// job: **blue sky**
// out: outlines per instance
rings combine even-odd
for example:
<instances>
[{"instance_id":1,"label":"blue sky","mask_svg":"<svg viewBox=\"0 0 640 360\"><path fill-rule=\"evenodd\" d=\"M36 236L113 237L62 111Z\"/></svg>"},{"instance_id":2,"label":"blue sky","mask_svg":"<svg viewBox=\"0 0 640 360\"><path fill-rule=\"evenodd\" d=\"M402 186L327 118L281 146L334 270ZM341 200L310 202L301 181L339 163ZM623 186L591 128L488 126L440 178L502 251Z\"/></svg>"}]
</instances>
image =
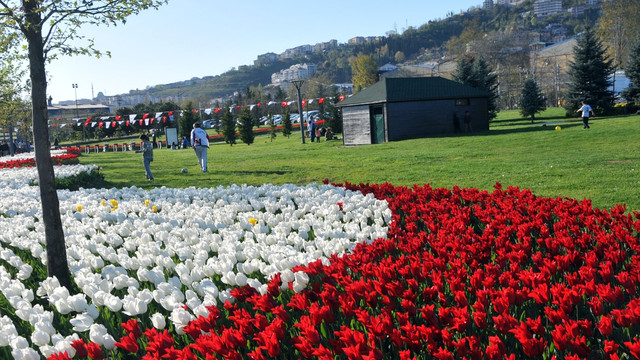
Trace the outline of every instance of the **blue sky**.
<instances>
[{"instance_id":1,"label":"blue sky","mask_svg":"<svg viewBox=\"0 0 640 360\"><path fill-rule=\"evenodd\" d=\"M81 34L94 39L97 49L111 52L112 56L98 59L85 56L63 57L46 66L49 77L48 92L55 102L75 99L73 84L78 84L77 98L89 98L101 91L106 95L115 95L138 89L200 77L220 74L234 67L252 64L258 55L269 52L280 53L287 49L306 44L310 45L335 39L342 43L355 36L380 36L392 30L401 32L409 26L417 27L431 20L445 18L449 12L457 13L482 4L482 0L441 1L421 0L402 1L357 0L310 2L279 0L269 2L259 1L172 0L158 10L149 10L128 19L127 24L114 27L86 27Z\"/></svg>"}]
</instances>

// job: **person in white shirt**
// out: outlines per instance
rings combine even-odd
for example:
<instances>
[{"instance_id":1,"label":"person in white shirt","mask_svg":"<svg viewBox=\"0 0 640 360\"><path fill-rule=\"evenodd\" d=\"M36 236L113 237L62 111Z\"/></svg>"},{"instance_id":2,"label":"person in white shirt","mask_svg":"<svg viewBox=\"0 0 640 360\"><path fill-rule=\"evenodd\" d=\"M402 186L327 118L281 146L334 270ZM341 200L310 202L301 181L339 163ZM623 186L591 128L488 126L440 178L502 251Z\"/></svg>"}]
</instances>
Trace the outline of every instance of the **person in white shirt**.
<instances>
[{"instance_id":1,"label":"person in white shirt","mask_svg":"<svg viewBox=\"0 0 640 360\"><path fill-rule=\"evenodd\" d=\"M209 146L209 140L208 133L203 129L201 127L200 123L196 122L193 126L193 130L191 132L191 144L195 151L199 164L201 168L201 172L207 172L207 153Z\"/></svg>"},{"instance_id":2,"label":"person in white shirt","mask_svg":"<svg viewBox=\"0 0 640 360\"><path fill-rule=\"evenodd\" d=\"M591 107L583 101L582 102L582 106L576 111L578 112L582 112L583 127L584 129L588 129L591 127L588 125L589 117L590 115L595 116L593 111Z\"/></svg>"}]
</instances>

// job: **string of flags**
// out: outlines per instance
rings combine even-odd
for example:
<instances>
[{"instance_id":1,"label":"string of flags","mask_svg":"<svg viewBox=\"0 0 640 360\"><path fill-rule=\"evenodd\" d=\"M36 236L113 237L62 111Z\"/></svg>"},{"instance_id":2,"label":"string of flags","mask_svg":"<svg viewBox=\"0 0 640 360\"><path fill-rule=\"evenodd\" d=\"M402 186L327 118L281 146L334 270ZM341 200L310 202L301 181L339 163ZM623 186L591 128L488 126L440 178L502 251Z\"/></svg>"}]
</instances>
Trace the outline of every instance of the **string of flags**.
<instances>
[{"instance_id":1,"label":"string of flags","mask_svg":"<svg viewBox=\"0 0 640 360\"><path fill-rule=\"evenodd\" d=\"M138 114L108 116L81 118L72 118L71 122L61 123L59 122L65 119L60 118L56 118L56 122L49 121L49 127L57 127L62 128L68 126L100 128L108 129L117 127L118 125L147 127L158 123L167 124L167 122L175 122L176 111L167 111L165 112L156 112L155 114L147 113L142 114L142 118L138 118ZM238 111L245 107L252 111L256 107L261 108L263 103L249 105L233 105L228 108L228 112ZM321 104L333 98L324 98L302 100L302 109L316 101ZM287 101L281 102L271 101L266 104L267 106L280 105L283 109L297 102L294 101ZM224 109L221 106L216 108L207 108L203 110L205 114L210 115L213 113L218 113ZM343 101L347 96L341 95L332 100ZM179 110L177 115L182 117L184 110ZM196 114L201 110L197 109L192 109L193 114Z\"/></svg>"}]
</instances>

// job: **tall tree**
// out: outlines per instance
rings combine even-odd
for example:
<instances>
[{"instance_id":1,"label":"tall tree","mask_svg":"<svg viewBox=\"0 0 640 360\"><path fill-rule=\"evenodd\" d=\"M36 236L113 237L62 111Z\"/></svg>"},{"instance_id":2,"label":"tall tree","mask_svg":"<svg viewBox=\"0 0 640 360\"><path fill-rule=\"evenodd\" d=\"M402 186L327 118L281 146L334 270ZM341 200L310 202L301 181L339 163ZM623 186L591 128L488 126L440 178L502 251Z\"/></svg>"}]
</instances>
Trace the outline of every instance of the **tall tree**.
<instances>
[{"instance_id":1,"label":"tall tree","mask_svg":"<svg viewBox=\"0 0 640 360\"><path fill-rule=\"evenodd\" d=\"M226 143L232 146L232 145L236 144L236 123L233 114L228 109L230 105L229 102L223 109L223 114L221 118L222 124L222 130L224 137Z\"/></svg>"},{"instance_id":2,"label":"tall tree","mask_svg":"<svg viewBox=\"0 0 640 360\"><path fill-rule=\"evenodd\" d=\"M285 136L289 138L292 133L292 129L291 116L288 107L286 107L283 115L282 126L282 130L283 136Z\"/></svg>"},{"instance_id":3,"label":"tall tree","mask_svg":"<svg viewBox=\"0 0 640 360\"><path fill-rule=\"evenodd\" d=\"M354 92L358 92L364 88L374 84L378 81L378 76L379 66L370 55L362 55L362 54L351 61L352 75L352 81L354 88Z\"/></svg>"},{"instance_id":4,"label":"tall tree","mask_svg":"<svg viewBox=\"0 0 640 360\"><path fill-rule=\"evenodd\" d=\"M475 88L486 91L489 95L488 111L489 119L496 118L498 109L497 104L498 97L497 90L498 85L497 76L483 59L477 59L465 56L458 61L456 73L453 74L453 80Z\"/></svg>"},{"instance_id":5,"label":"tall tree","mask_svg":"<svg viewBox=\"0 0 640 360\"><path fill-rule=\"evenodd\" d=\"M607 55L602 42L596 37L594 29L589 26L580 36L574 49L574 60L569 62L569 68L568 73L570 80L565 98L566 102L565 107L568 113L572 113L579 108L582 100L593 107L598 114L608 113L613 108L613 93L609 88L611 84L609 77L614 70L612 62Z\"/></svg>"},{"instance_id":6,"label":"tall tree","mask_svg":"<svg viewBox=\"0 0 640 360\"><path fill-rule=\"evenodd\" d=\"M238 117L239 128L240 138L242 141L248 145L250 145L254 142L255 136L253 132L254 122L249 108L245 106L242 110Z\"/></svg>"},{"instance_id":7,"label":"tall tree","mask_svg":"<svg viewBox=\"0 0 640 360\"><path fill-rule=\"evenodd\" d=\"M640 30L636 37L635 42L629 54L629 61L627 64L625 71L626 75L631 83L628 88L623 91L622 94L627 100L639 104L640 102Z\"/></svg>"},{"instance_id":8,"label":"tall tree","mask_svg":"<svg viewBox=\"0 0 640 360\"><path fill-rule=\"evenodd\" d=\"M188 101L184 106L180 117L178 121L179 129L179 136L181 137L185 136L189 138L193 128L193 124L197 122L198 118L196 114L195 105L192 101Z\"/></svg>"},{"instance_id":9,"label":"tall tree","mask_svg":"<svg viewBox=\"0 0 640 360\"><path fill-rule=\"evenodd\" d=\"M616 0L602 2L601 7L602 13L598 21L599 26L597 30L598 34L606 45L608 53L616 69L627 68L627 61L633 59L629 57L629 53L634 37L640 30L640 23L637 16L640 12L640 1L636 0Z\"/></svg>"},{"instance_id":10,"label":"tall tree","mask_svg":"<svg viewBox=\"0 0 640 360\"><path fill-rule=\"evenodd\" d=\"M0 0L0 27L20 35L26 44L23 55L28 59L31 88L31 100L33 123L33 139L45 230L45 240L47 252L47 267L49 276L56 276L63 286L72 289L72 283L67 261L64 236L60 215L59 202L55 185L55 177L50 156L50 145L48 129L46 62L53 59L58 54L89 54L100 56L100 52L95 49L91 40L84 46L78 46L72 41L85 39L78 31L85 24L102 24L115 25L125 22L126 17L136 14L145 9L158 7L167 0L98 0L94 1L58 0Z\"/></svg>"},{"instance_id":11,"label":"tall tree","mask_svg":"<svg viewBox=\"0 0 640 360\"><path fill-rule=\"evenodd\" d=\"M537 84L534 79L529 78L525 81L521 96L520 103L521 108L520 112L522 116L527 117L531 116L531 122L533 123L535 119L535 114L542 111L546 109L546 99L542 94Z\"/></svg>"}]
</instances>

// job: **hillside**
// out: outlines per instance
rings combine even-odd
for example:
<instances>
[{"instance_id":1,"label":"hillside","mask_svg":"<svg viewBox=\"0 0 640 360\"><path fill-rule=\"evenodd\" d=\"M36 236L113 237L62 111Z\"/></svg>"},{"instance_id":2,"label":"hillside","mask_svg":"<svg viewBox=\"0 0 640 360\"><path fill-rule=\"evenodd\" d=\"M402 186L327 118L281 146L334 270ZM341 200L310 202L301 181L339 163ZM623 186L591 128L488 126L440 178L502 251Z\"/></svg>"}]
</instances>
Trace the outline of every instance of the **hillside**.
<instances>
[{"instance_id":1,"label":"hillside","mask_svg":"<svg viewBox=\"0 0 640 360\"><path fill-rule=\"evenodd\" d=\"M370 54L379 65L388 63L409 65L427 62L439 63L446 59L453 59L468 49L468 44L476 40L481 40L490 34L507 42L517 40L521 48L526 47L536 40L551 43L572 36L586 24L593 24L597 19L597 11L586 11L584 15L576 17L567 13L554 15L541 19L533 16L533 0L525 0L514 6L494 6L490 9L473 8L463 13L452 15L444 19L432 20L416 28L410 27L401 33L390 33L378 40L356 45L341 44L336 48L329 51L307 54L299 57L278 61L267 66L242 66L219 75L193 79L171 84L159 85L121 95L121 97L144 98L153 102L194 100L203 102L232 96L237 92L245 93L250 87L270 84L271 75L296 63L310 62L318 65L317 81L326 84L351 82L350 59L360 54ZM563 5L564 9L585 2L577 0L564 0Z\"/></svg>"}]
</instances>

